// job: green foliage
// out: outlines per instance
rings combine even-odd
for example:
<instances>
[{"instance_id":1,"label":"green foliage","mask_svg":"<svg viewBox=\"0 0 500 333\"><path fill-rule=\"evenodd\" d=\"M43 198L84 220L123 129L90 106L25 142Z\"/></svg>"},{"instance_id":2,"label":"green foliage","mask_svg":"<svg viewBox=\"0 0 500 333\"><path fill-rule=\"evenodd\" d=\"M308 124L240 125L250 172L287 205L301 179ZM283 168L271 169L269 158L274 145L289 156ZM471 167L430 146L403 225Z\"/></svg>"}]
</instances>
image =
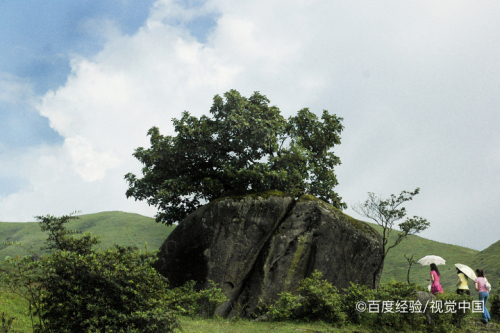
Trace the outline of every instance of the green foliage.
<instances>
[{"instance_id":1,"label":"green foliage","mask_svg":"<svg viewBox=\"0 0 500 333\"><path fill-rule=\"evenodd\" d=\"M449 293L439 294L435 294L437 301L442 301L443 305L446 302L453 302L456 306L456 312L449 311L447 313L444 309L442 313L432 313L432 324L427 326L427 331L443 333L448 332L457 332L467 327L471 322L473 318L472 310L468 308L459 309L459 304L472 304L473 297L466 295L459 295L455 293Z\"/></svg>"},{"instance_id":2,"label":"green foliage","mask_svg":"<svg viewBox=\"0 0 500 333\"><path fill-rule=\"evenodd\" d=\"M291 294L287 292L283 292L279 294L279 299L272 304L267 307L265 305L261 305L268 318L271 320L278 321L288 320L297 318L296 314L302 305L300 296Z\"/></svg>"},{"instance_id":3,"label":"green foliage","mask_svg":"<svg viewBox=\"0 0 500 333\"><path fill-rule=\"evenodd\" d=\"M399 331L424 330L424 323L425 319L423 315L419 313L406 310L408 312L403 312L399 309L397 309L398 304L407 304L411 301L416 301L416 291L424 289L413 284L409 284L401 282L392 281L389 283L381 285L378 289L373 291L372 298L374 300L393 302L392 311L386 311L381 314L377 313L370 313L366 318L364 324L370 327L378 327L380 331L390 328Z\"/></svg>"},{"instance_id":4,"label":"green foliage","mask_svg":"<svg viewBox=\"0 0 500 333\"><path fill-rule=\"evenodd\" d=\"M274 303L270 305L266 315L272 320L300 319L309 320L320 320L341 325L345 322L346 317L341 308L341 298L336 287L335 287L326 280L319 271L315 271L310 277L301 281L297 296L290 293L281 293L279 299Z\"/></svg>"},{"instance_id":5,"label":"green foliage","mask_svg":"<svg viewBox=\"0 0 500 333\"><path fill-rule=\"evenodd\" d=\"M356 324L360 324L362 321L368 314L367 312L360 312L355 306L360 302L364 302L365 304L370 300L376 299L373 297L374 291L365 285L361 285L355 284L351 282L349 288L345 289L341 301L343 311L346 315L349 322Z\"/></svg>"},{"instance_id":6,"label":"green foliage","mask_svg":"<svg viewBox=\"0 0 500 333\"><path fill-rule=\"evenodd\" d=\"M321 273L315 272L311 277L302 281L297 294L287 293L280 294L280 298L266 307L261 305L261 309L265 308L267 317L271 320L277 321L302 319L310 321L317 320L336 324L340 326L349 325L360 325L376 332L391 332L414 331L437 332L457 332L467 328L472 318L472 312L470 308L465 311L458 309L458 304L465 301L470 305L473 298L466 295L446 294L437 296L434 302L417 305L417 291L425 291L425 289L414 284L393 281L389 283L381 285L378 289L374 290L362 285L351 284L349 288L344 289L342 294L338 293L335 287L322 278ZM447 302L456 304L455 312L449 310L446 306ZM431 321L427 322L426 317L422 312L425 308ZM366 304L366 308L360 311L359 302Z\"/></svg>"},{"instance_id":7,"label":"green foliage","mask_svg":"<svg viewBox=\"0 0 500 333\"><path fill-rule=\"evenodd\" d=\"M489 311L491 318L500 323L500 280L499 278L498 283L499 289L498 287L497 292L493 293L493 288L491 293L490 294L491 310Z\"/></svg>"},{"instance_id":8,"label":"green foliage","mask_svg":"<svg viewBox=\"0 0 500 333\"><path fill-rule=\"evenodd\" d=\"M337 288L327 281L319 271L315 271L309 278L305 278L299 285L299 294L304 298L303 303L302 313L305 318L309 320L322 320L328 322L342 324L346 320L346 316L342 311L341 297L338 292Z\"/></svg>"},{"instance_id":9,"label":"green foliage","mask_svg":"<svg viewBox=\"0 0 500 333\"><path fill-rule=\"evenodd\" d=\"M127 197L133 197L137 200L146 200L150 205L158 207L157 221L168 225L181 220L200 206L202 200L211 201L228 191L263 191L272 189L287 192L297 197L305 193L312 194L338 208L346 208L345 204L333 189L338 184L333 168L341 162L330 149L340 143L341 123L342 119L330 114L325 109L320 119L306 108L299 111L295 117L283 118L277 106L269 106L269 99L257 92L248 98L243 97L235 90L231 90L222 97L216 94L210 112L212 117L202 116L198 119L185 111L180 119L173 119L176 136L162 136L156 126L149 130L151 149L137 148L134 155L144 166L142 170L143 178L138 178L132 173L125 175L129 188L126 192Z\"/></svg>"},{"instance_id":10,"label":"green foliage","mask_svg":"<svg viewBox=\"0 0 500 333\"><path fill-rule=\"evenodd\" d=\"M42 262L32 260L37 256L33 253L20 258L6 257L2 264L0 271L0 282L7 292L14 293L27 301L29 314L32 327L42 328L43 324L39 316L41 314L43 290L40 283L41 278L44 276L44 266ZM37 324L34 322L38 318ZM21 246L20 244L15 244Z\"/></svg>"},{"instance_id":11,"label":"green foliage","mask_svg":"<svg viewBox=\"0 0 500 333\"><path fill-rule=\"evenodd\" d=\"M12 317L6 316L5 312L2 312L1 316L0 317L1 326L0 327L0 333L6 333L10 332L12 325L12 324L15 319L15 317Z\"/></svg>"},{"instance_id":12,"label":"green foliage","mask_svg":"<svg viewBox=\"0 0 500 333\"><path fill-rule=\"evenodd\" d=\"M165 306L169 309L180 315L189 316L202 315L207 318L213 317L216 309L222 303L227 300L221 288L218 288L216 284L212 281L209 281L209 287L198 291L194 289L196 282L194 281L188 281L185 285L169 290L165 300Z\"/></svg>"},{"instance_id":13,"label":"green foliage","mask_svg":"<svg viewBox=\"0 0 500 333\"><path fill-rule=\"evenodd\" d=\"M142 327L145 319L151 314L152 321L157 317L158 321L149 323L152 333L156 327L165 329L175 325L167 311L163 314L155 309L162 307L162 300L166 292L167 283L150 265L157 259L152 253L139 251L133 248L117 246L105 251L92 251L86 254L79 254L78 252L58 251L49 256L46 260L48 267L47 277L42 281L45 290L43 300L44 311L41 316L48 331L55 331L62 326L72 332L81 331L128 330Z\"/></svg>"},{"instance_id":14,"label":"green foliage","mask_svg":"<svg viewBox=\"0 0 500 333\"><path fill-rule=\"evenodd\" d=\"M29 255L19 260L10 258L4 262L9 268L2 273L4 285L12 291L26 298L30 303L30 312L39 318L39 323L33 323L34 330L42 332L170 332L179 326L175 316L163 306L167 291L167 284L164 278L152 268L151 263L157 259L154 253L130 247L116 246L105 251L94 250L93 246L98 243L98 239L90 234L86 234L79 238L73 236L76 232L66 230L64 224L75 218L70 215L57 218L52 216L38 217L42 229L48 231L47 248L53 251L50 255L45 255L35 262Z\"/></svg>"}]
</instances>

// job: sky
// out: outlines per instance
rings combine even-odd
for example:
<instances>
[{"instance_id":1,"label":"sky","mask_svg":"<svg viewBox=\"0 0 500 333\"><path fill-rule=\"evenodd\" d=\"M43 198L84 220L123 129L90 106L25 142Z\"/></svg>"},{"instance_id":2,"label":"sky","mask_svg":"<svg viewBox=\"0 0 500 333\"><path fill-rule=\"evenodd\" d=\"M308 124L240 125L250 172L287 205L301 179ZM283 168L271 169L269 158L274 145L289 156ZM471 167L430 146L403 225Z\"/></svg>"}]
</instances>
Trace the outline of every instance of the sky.
<instances>
[{"instance_id":1,"label":"sky","mask_svg":"<svg viewBox=\"0 0 500 333\"><path fill-rule=\"evenodd\" d=\"M336 190L348 205L347 214L362 219L350 207L365 200L369 191L384 197L420 187L420 193L406 205L409 214L427 218L431 227L419 235L433 240L482 250L500 239L498 204L500 200L500 61L500 1L407 1L221 0L108 0L43 1L5 0L0 2L0 207L0 222L34 222L34 216L50 214L58 216L78 211L84 214L116 210L155 216L156 209L126 196L125 173L141 174L141 164L132 155L136 147L148 147L147 129L157 125L163 135L175 135L171 120L186 110L197 117L208 113L214 96L235 88L246 97L259 90L288 117L305 107L320 115L323 109L343 118L342 143L333 150L343 163L335 169L339 183Z\"/></svg>"}]
</instances>

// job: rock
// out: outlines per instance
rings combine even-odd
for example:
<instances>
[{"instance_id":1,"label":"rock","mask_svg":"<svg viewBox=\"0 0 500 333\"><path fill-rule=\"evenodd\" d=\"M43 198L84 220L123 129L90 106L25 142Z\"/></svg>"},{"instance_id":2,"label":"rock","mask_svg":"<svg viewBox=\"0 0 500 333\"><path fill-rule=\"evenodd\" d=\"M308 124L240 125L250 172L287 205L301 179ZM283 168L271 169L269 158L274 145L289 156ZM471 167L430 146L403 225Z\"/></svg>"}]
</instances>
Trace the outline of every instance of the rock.
<instances>
[{"instance_id":1,"label":"rock","mask_svg":"<svg viewBox=\"0 0 500 333\"><path fill-rule=\"evenodd\" d=\"M168 279L172 287L179 286L190 280L196 281L198 289L206 287L209 279L221 285L229 300L216 310L218 315L249 317L260 301L269 302L277 299L279 292L297 292L299 282L316 270L320 271L326 279L340 290L348 287L350 282L367 285L372 288L378 286L380 275L376 268L382 257L381 236L366 223L355 220L313 196L305 195L297 200L276 190L258 193L220 198L198 209L180 223L161 246L155 268Z\"/></svg>"},{"instance_id":2,"label":"rock","mask_svg":"<svg viewBox=\"0 0 500 333\"><path fill-rule=\"evenodd\" d=\"M432 324L432 315L430 307L425 305L429 305L436 300L436 297L432 294L428 292L422 291L416 291L416 301L419 301L422 305L422 309L426 308L426 311L423 313L426 319L426 324Z\"/></svg>"}]
</instances>

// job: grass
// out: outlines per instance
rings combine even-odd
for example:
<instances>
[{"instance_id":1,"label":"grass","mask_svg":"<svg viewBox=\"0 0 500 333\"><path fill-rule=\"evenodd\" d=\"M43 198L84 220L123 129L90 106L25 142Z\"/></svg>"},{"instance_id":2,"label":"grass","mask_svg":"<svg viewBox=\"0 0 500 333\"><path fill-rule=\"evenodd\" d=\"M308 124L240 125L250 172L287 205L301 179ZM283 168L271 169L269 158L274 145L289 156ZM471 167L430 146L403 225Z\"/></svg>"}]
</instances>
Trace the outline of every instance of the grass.
<instances>
[{"instance_id":1,"label":"grass","mask_svg":"<svg viewBox=\"0 0 500 333\"><path fill-rule=\"evenodd\" d=\"M332 327L332 325L321 322L308 323L298 322L256 322L248 320L237 319L229 320L221 318L207 319L197 318L181 317L180 319L182 328L184 332L195 333L203 333L207 332L216 333L244 333L255 332L296 333L302 332L306 333L321 332L369 332L357 326L347 327L340 329Z\"/></svg>"},{"instance_id":2,"label":"grass","mask_svg":"<svg viewBox=\"0 0 500 333\"><path fill-rule=\"evenodd\" d=\"M31 332L32 330L31 320L28 311L28 304L26 300L15 294L8 293L4 290L0 290L0 313L4 312L7 317L15 317L15 320L13 321L12 328L11 332Z\"/></svg>"},{"instance_id":3,"label":"grass","mask_svg":"<svg viewBox=\"0 0 500 333\"><path fill-rule=\"evenodd\" d=\"M142 249L147 242L149 250L157 250L174 228L174 226L168 227L162 224L156 223L153 218L142 216L143 215L114 211L116 212L103 212L95 214L81 215L79 219L68 223L68 229L77 230L83 232L90 232L100 237L101 243L98 248L103 249L108 248L114 244L118 244L124 246L136 246ZM7 241L17 241L38 253L43 245L47 237L46 233L41 232L37 222L17 223L0 222L0 260L2 260L7 256L22 256L27 254L26 250L17 246L8 246L1 244Z\"/></svg>"}]
</instances>

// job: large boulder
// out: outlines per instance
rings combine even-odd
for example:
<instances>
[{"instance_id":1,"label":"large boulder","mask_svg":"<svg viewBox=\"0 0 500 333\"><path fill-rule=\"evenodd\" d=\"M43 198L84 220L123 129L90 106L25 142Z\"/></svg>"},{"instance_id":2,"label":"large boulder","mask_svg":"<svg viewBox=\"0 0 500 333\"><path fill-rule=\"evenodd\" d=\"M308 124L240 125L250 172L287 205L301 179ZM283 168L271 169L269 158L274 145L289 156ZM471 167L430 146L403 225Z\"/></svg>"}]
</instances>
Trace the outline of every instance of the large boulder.
<instances>
[{"instance_id":1,"label":"large boulder","mask_svg":"<svg viewBox=\"0 0 500 333\"><path fill-rule=\"evenodd\" d=\"M304 195L297 200L277 190L258 193L220 198L200 208L181 221L160 248L155 268L167 278L173 287L179 286L190 280L196 281L198 289L206 287L209 279L221 285L229 300L217 310L218 315L248 317L256 308L259 302L268 302L277 299L279 293L296 291L300 281L316 270L320 271L326 279L340 290L349 287L350 282L366 285L373 288L377 287L380 279L380 272L376 269L382 258L381 237L373 228L344 214L328 204L310 195Z\"/></svg>"}]
</instances>

